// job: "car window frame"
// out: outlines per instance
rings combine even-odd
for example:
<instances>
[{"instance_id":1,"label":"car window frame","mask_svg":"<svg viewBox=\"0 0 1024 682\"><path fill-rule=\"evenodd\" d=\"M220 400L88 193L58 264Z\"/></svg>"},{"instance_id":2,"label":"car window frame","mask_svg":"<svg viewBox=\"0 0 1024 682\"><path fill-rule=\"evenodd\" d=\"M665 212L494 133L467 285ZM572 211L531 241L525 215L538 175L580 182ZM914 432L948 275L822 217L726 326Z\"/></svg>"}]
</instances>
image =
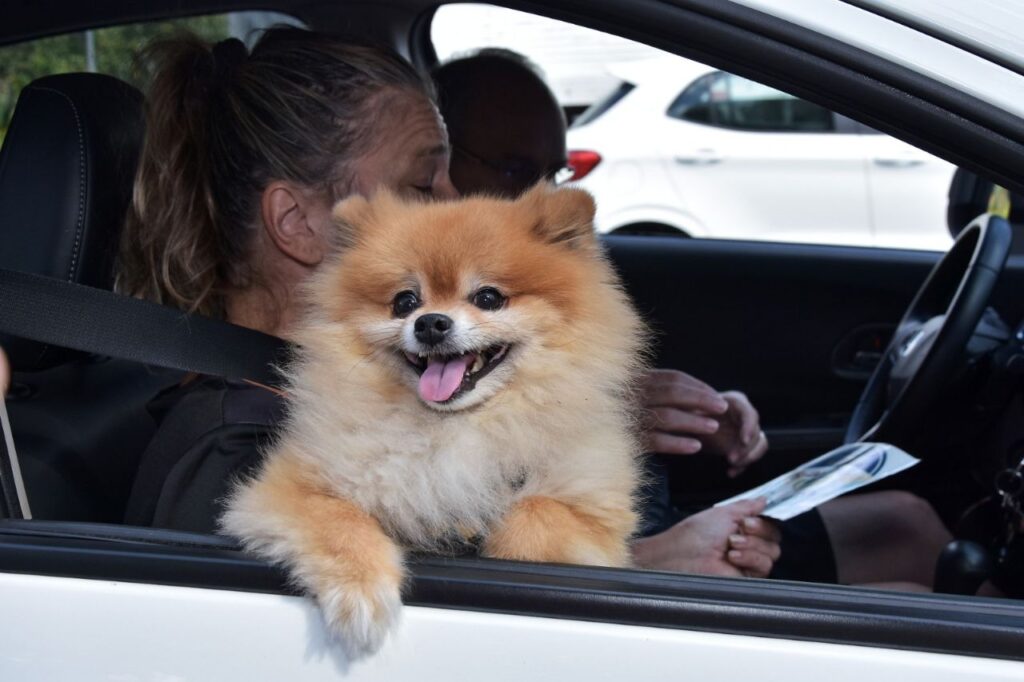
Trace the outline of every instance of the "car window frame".
<instances>
[{"instance_id":1,"label":"car window frame","mask_svg":"<svg viewBox=\"0 0 1024 682\"><path fill-rule=\"evenodd\" d=\"M689 575L650 571L518 562L466 557L413 556L408 563L411 579L404 601L407 605L740 635L1024 661L1024 602L946 595L899 593L858 587ZM238 550L230 539L176 531L85 523L0 520L0 572L298 596L283 571Z\"/></svg>"}]
</instances>

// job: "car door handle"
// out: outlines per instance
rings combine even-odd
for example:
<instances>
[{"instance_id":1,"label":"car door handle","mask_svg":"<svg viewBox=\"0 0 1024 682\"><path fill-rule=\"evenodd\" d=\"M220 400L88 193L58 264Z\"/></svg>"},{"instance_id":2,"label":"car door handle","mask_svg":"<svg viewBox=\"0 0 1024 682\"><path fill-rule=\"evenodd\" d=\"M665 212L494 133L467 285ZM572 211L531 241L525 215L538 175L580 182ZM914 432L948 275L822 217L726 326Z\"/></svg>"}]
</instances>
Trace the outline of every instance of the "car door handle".
<instances>
[{"instance_id":1,"label":"car door handle","mask_svg":"<svg viewBox=\"0 0 1024 682\"><path fill-rule=\"evenodd\" d=\"M700 149L691 155L683 156L674 156L674 162L680 165L696 166L707 165L713 165L721 162L722 159L712 149Z\"/></svg>"},{"instance_id":2,"label":"car door handle","mask_svg":"<svg viewBox=\"0 0 1024 682\"><path fill-rule=\"evenodd\" d=\"M883 323L862 324L845 335L832 351L832 372L836 375L847 379L864 380L868 378L882 359L895 329L895 325Z\"/></svg>"},{"instance_id":3,"label":"car door handle","mask_svg":"<svg viewBox=\"0 0 1024 682\"><path fill-rule=\"evenodd\" d=\"M921 159L905 158L907 159L895 158L875 158L873 161L876 166L890 168L908 168L922 165L926 162Z\"/></svg>"}]
</instances>

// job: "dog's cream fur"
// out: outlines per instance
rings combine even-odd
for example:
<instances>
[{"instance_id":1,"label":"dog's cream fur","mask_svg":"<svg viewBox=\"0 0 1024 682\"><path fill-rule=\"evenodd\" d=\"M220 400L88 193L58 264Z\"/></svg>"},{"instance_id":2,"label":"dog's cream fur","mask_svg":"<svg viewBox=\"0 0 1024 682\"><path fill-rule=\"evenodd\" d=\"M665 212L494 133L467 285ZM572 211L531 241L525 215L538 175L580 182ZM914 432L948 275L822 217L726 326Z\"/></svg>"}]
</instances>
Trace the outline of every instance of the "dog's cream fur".
<instances>
[{"instance_id":1,"label":"dog's cream fur","mask_svg":"<svg viewBox=\"0 0 1024 682\"><path fill-rule=\"evenodd\" d=\"M354 656L374 652L398 619L403 573L400 548L441 551L459 538L479 537L484 555L517 559L611 565L629 563L628 540L635 527L633 497L638 481L632 387L642 366L643 328L592 232L593 202L587 193L539 186L515 202L487 198L434 204L407 204L384 192L371 201L355 197L339 204L334 214L355 243L312 279L310 311L296 336L302 348L288 373L289 419L256 478L238 487L222 520L223 528L258 553L289 567L295 581L318 598L327 620ZM473 389L446 403L429 404L416 393L417 376L400 352L417 348L411 327L417 315L440 311L455 320L454 337L464 350L511 343L509 356ZM390 303L397 292L412 286L422 291L423 306L404 319L394 316ZM500 310L482 311L471 304L472 293L485 284L507 292L509 302Z\"/></svg>"}]
</instances>

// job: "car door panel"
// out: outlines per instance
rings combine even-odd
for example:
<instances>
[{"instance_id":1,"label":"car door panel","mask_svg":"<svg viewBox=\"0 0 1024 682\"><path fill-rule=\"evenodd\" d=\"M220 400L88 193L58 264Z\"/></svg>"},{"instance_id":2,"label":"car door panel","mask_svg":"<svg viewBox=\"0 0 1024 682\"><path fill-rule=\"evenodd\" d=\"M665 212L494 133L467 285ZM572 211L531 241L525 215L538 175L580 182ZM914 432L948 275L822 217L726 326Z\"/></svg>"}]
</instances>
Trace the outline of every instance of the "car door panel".
<instances>
[{"instance_id":1,"label":"car door panel","mask_svg":"<svg viewBox=\"0 0 1024 682\"><path fill-rule=\"evenodd\" d=\"M227 540L147 529L108 531L97 524L81 524L71 537L67 524L55 525L51 536L46 522L0 522L0 598L9 617L0 624L0 672L5 680L170 679L192 680L461 679L514 680L671 679L681 673L697 682L753 677L800 682L818 681L824 669L837 680L948 682L1019 679L1024 664L1018 644L1023 633L1018 603L911 594L894 601L890 592L857 588L460 558L413 558L402 624L376 657L353 663L328 636L314 602L286 588L282 573L229 548Z\"/></svg>"},{"instance_id":2,"label":"car door panel","mask_svg":"<svg viewBox=\"0 0 1024 682\"><path fill-rule=\"evenodd\" d=\"M293 680L297 682L328 680L440 680L479 679L497 682L595 680L668 680L682 678L690 682L754 679L818 682L824 669L834 682L857 682L869 678L878 682L981 682L1020 679L1024 663L911 651L868 649L864 647L699 631L447 609L407 607L398 634L373 658L352 663L328 638L313 601L298 597L154 585L0 574L0 597L8 610L26 615L20 627L0 626L0 669L10 681L145 679L204 680Z\"/></svg>"},{"instance_id":3,"label":"car door panel","mask_svg":"<svg viewBox=\"0 0 1024 682\"><path fill-rule=\"evenodd\" d=\"M839 444L847 419L866 382L868 366L853 372L848 362L877 348L887 329L892 329L940 254L932 252L654 237L608 236L605 242L631 294L653 328L657 365L685 370L721 390L736 389L746 392L759 412L773 450L773 472ZM1022 285L1022 262L1011 259L997 292L997 307L1012 324L1021 315L1020 305L1013 293ZM704 481L709 472L701 469L693 477Z\"/></svg>"},{"instance_id":4,"label":"car door panel","mask_svg":"<svg viewBox=\"0 0 1024 682\"><path fill-rule=\"evenodd\" d=\"M850 410L863 382L833 373L833 352L840 342L859 327L870 324L894 324L936 259L935 254L765 243L642 237L607 237L610 252L638 306L655 329L659 365L685 369L722 390L732 387L746 391L759 407L765 424L775 427L828 422L825 416Z\"/></svg>"},{"instance_id":5,"label":"car door panel","mask_svg":"<svg viewBox=\"0 0 1024 682\"><path fill-rule=\"evenodd\" d=\"M940 251L946 251L953 242L946 224L946 199L955 168L949 163L887 135L866 133L858 136L866 154L868 187L871 199L871 217L878 246L892 248L924 248Z\"/></svg>"},{"instance_id":6,"label":"car door panel","mask_svg":"<svg viewBox=\"0 0 1024 682\"><path fill-rule=\"evenodd\" d=\"M856 135L735 131L671 119L667 122L669 148L663 161L681 205L701 223L710 237L871 245L872 241L863 153Z\"/></svg>"}]
</instances>

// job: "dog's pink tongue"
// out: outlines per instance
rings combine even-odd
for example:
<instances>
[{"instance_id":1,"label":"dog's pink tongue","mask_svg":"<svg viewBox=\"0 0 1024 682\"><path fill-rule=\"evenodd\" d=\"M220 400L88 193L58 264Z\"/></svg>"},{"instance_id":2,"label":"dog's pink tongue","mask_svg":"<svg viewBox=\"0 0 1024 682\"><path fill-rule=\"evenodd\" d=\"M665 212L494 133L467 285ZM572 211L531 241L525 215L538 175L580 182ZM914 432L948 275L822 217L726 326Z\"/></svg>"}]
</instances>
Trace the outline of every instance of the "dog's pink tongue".
<instances>
[{"instance_id":1,"label":"dog's pink tongue","mask_svg":"<svg viewBox=\"0 0 1024 682\"><path fill-rule=\"evenodd\" d=\"M446 361L436 358L428 358L428 366L421 376L418 387L420 396L424 401L442 402L449 399L459 387L469 364L475 360L475 355L470 353Z\"/></svg>"}]
</instances>

